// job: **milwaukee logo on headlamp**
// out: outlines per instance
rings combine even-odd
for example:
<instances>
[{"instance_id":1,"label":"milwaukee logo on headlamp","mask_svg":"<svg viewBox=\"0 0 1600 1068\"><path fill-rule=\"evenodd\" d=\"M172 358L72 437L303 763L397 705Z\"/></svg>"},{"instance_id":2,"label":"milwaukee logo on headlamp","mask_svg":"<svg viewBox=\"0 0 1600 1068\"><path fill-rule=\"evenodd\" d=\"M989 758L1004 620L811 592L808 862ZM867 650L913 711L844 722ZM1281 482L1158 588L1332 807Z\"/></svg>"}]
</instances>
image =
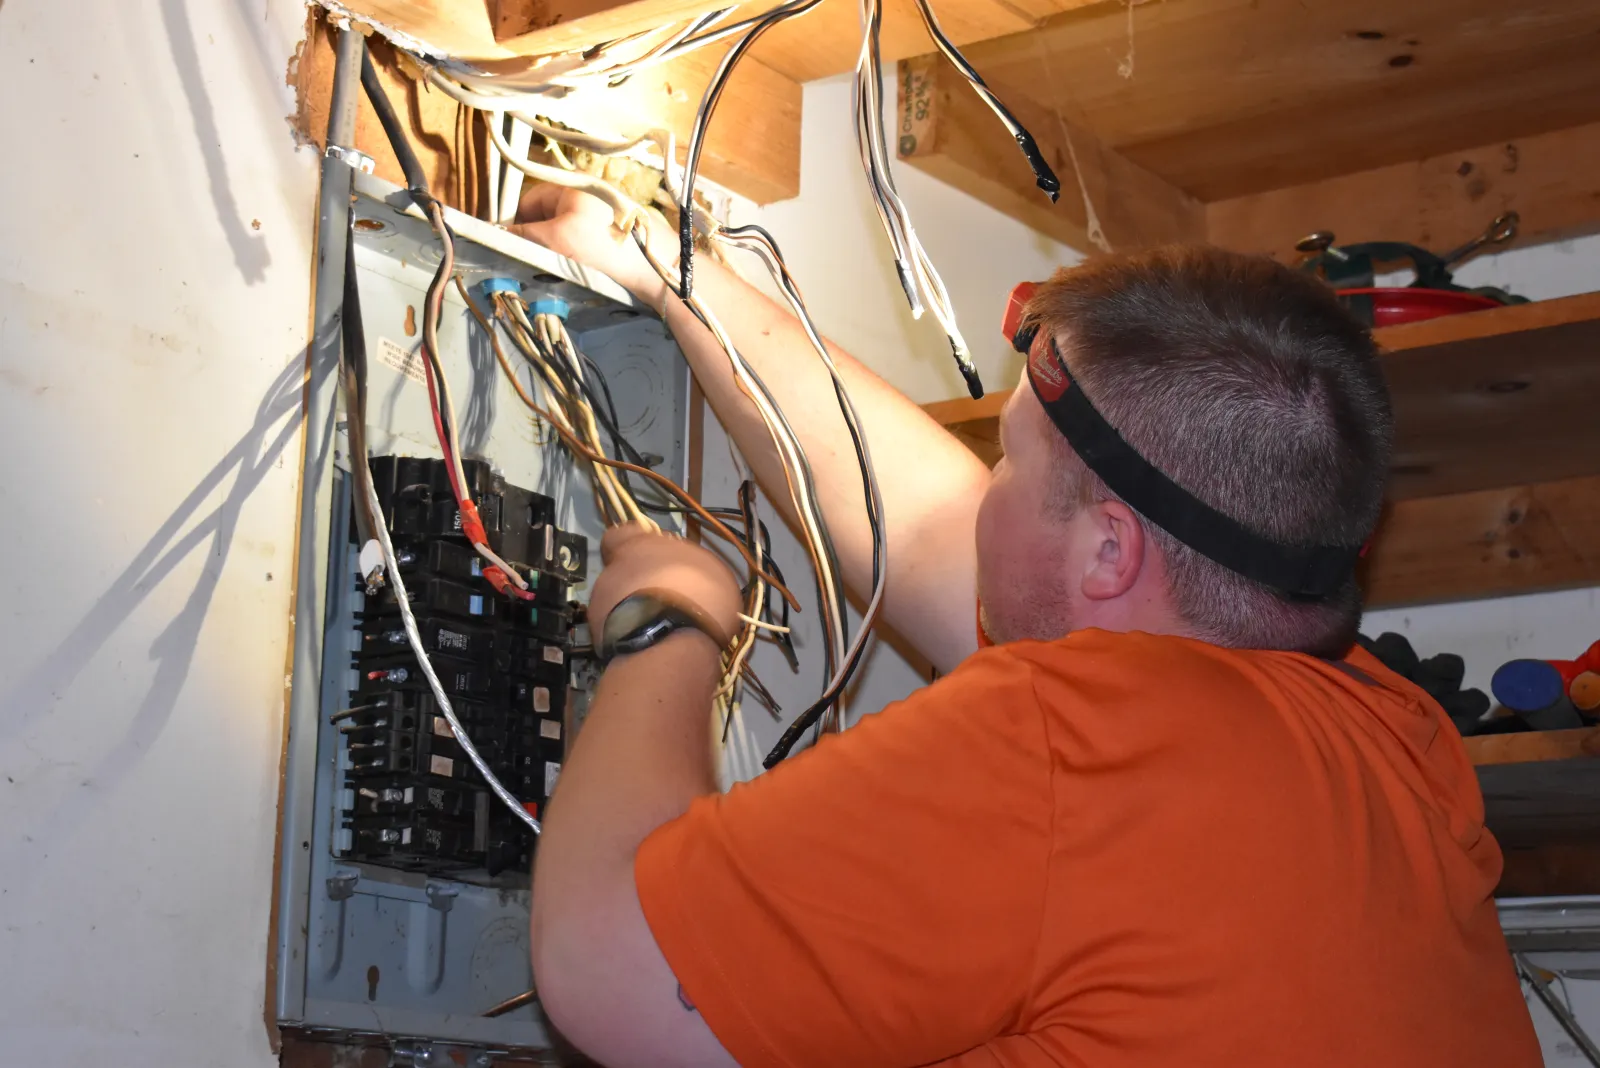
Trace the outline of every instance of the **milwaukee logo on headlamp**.
<instances>
[{"instance_id":1,"label":"milwaukee logo on headlamp","mask_svg":"<svg viewBox=\"0 0 1600 1068\"><path fill-rule=\"evenodd\" d=\"M1003 334L1011 343L1015 350L1028 356L1028 377L1035 392L1043 402L1057 401L1073 384L1056 350L1053 339L1047 339L1043 345L1035 345L1038 333L1037 323L1026 322L1026 307L1037 287L1036 283L1024 282L1015 286L1009 297L1002 325Z\"/></svg>"},{"instance_id":2,"label":"milwaukee logo on headlamp","mask_svg":"<svg viewBox=\"0 0 1600 1068\"><path fill-rule=\"evenodd\" d=\"M1148 461L1104 418L1081 387L1077 389L1053 337L1038 338L1039 322L1027 319L1027 306L1039 286L1024 281L1010 291L1001 330L1016 351L1027 356L1027 380L1047 415L1089 469L1130 507L1192 549L1235 572L1297 599L1318 601L1343 589L1364 547L1285 545L1259 534L1195 497Z\"/></svg>"}]
</instances>

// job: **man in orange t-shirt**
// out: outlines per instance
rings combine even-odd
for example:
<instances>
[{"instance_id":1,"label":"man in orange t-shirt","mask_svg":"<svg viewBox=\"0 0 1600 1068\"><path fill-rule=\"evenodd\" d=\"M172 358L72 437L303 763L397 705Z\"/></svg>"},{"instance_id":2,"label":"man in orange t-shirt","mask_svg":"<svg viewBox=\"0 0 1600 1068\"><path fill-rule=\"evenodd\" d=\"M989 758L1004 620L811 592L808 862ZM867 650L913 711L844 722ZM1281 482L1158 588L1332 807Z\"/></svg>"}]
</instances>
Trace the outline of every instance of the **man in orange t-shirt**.
<instances>
[{"instance_id":1,"label":"man in orange t-shirt","mask_svg":"<svg viewBox=\"0 0 1600 1068\"><path fill-rule=\"evenodd\" d=\"M1095 261L1016 297L1006 330L1028 365L1001 418L1004 457L990 473L919 408L837 352L882 480L890 570L884 618L946 677L724 795L715 793L706 724L722 640L737 626L738 587L722 563L689 542L621 527L607 535L590 624L619 653L609 662L545 823L535 874L532 937L536 980L550 1021L606 1065L915 1066L1533 1067L1541 1058L1490 898L1502 866L1461 741L1435 702L1352 645L1362 607L1351 569L1378 516L1390 451L1391 415L1371 339L1317 282L1266 261L1211 250L1174 249ZM701 259L696 285L782 405L807 449L846 577L858 592L870 584L871 542L831 389L796 321L727 271ZM783 486L767 435L713 340L588 197L544 186L524 199L525 234L604 270L666 316L710 401L768 487ZM669 260L673 234L650 237Z\"/></svg>"}]
</instances>

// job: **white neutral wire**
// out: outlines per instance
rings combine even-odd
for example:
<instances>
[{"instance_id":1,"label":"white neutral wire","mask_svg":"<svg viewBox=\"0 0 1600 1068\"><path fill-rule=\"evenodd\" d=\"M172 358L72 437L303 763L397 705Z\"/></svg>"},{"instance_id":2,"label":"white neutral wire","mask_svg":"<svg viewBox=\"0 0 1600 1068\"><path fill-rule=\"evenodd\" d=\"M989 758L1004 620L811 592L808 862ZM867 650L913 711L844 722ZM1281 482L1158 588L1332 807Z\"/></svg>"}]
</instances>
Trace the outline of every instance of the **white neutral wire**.
<instances>
[{"instance_id":1,"label":"white neutral wire","mask_svg":"<svg viewBox=\"0 0 1600 1068\"><path fill-rule=\"evenodd\" d=\"M600 198L612 208L618 228L626 232L643 209L624 194L615 186L601 178L581 172L567 171L558 167L534 163L525 158L518 158L496 127L500 118L499 114L490 114L486 125L491 143L500 153L508 164L528 176L548 183L581 190Z\"/></svg>"},{"instance_id":2,"label":"white neutral wire","mask_svg":"<svg viewBox=\"0 0 1600 1068\"><path fill-rule=\"evenodd\" d=\"M777 287L783 294L837 388L844 393L844 383L825 343L816 333L802 301L787 280L773 248L763 238L724 233L721 238L726 242L756 253L768 269ZM869 637L885 595L888 576L887 560L883 560L877 582L849 650L837 663L837 669L824 692L836 686ZM880 489L865 433L858 420L866 487L881 528L883 521L883 507Z\"/></svg>"},{"instance_id":3,"label":"white neutral wire","mask_svg":"<svg viewBox=\"0 0 1600 1068\"><path fill-rule=\"evenodd\" d=\"M948 338L958 362L965 368L970 365L970 350L957 324L954 309L942 279L916 234L909 213L895 188L882 126L882 82L879 50L872 24L880 18L879 0L860 0L860 20L862 33L853 91L858 148L874 201L895 255L896 268L914 318L920 318L925 304Z\"/></svg>"},{"instance_id":4,"label":"white neutral wire","mask_svg":"<svg viewBox=\"0 0 1600 1068\"><path fill-rule=\"evenodd\" d=\"M786 469L789 493L818 572L819 582L826 595L822 599L821 610L830 631L829 640L837 656L843 653L842 626L837 610L839 588L826 552L819 512L801 476L805 466L803 446L784 429L781 417L774 411L753 377L747 364L715 314L695 297L691 297L694 310L699 312L732 365L736 380L755 406ZM652 267L671 289L675 281L642 240L638 240L639 247Z\"/></svg>"},{"instance_id":5,"label":"white neutral wire","mask_svg":"<svg viewBox=\"0 0 1600 1068\"><path fill-rule=\"evenodd\" d=\"M433 667L416 623L386 522L375 524L375 535L379 543L407 639L432 692L439 709L449 724L457 742L497 798L536 834L541 833L541 824L501 782L490 769L465 731ZM368 501L374 515L382 516L381 503L371 480L363 480L366 486Z\"/></svg>"}]
</instances>

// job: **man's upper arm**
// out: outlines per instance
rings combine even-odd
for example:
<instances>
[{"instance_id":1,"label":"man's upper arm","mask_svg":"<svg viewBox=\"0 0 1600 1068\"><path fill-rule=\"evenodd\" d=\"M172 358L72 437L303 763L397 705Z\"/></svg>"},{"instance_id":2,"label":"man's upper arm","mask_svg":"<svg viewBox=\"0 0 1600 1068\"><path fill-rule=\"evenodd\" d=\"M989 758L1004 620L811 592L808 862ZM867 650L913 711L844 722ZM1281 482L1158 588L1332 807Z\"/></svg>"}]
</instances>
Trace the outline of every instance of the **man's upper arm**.
<instances>
[{"instance_id":1,"label":"man's upper arm","mask_svg":"<svg viewBox=\"0 0 1600 1068\"><path fill-rule=\"evenodd\" d=\"M954 1056L1016 1026L1031 979L1050 846L1053 807L1042 719L1026 667L1000 649L974 656L958 672L723 797L706 798L645 841L634 864L639 900L656 945L722 1046L744 1065L916 1065Z\"/></svg>"}]
</instances>

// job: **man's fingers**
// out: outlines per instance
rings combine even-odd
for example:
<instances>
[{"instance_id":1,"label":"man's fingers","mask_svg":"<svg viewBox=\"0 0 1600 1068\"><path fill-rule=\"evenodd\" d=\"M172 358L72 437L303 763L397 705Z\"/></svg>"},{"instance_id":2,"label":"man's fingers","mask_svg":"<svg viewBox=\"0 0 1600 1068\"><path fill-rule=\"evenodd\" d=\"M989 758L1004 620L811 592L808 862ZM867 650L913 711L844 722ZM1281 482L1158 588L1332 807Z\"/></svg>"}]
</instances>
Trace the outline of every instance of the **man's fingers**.
<instances>
[{"instance_id":1,"label":"man's fingers","mask_svg":"<svg viewBox=\"0 0 1600 1068\"><path fill-rule=\"evenodd\" d=\"M515 221L519 223L535 223L548 221L556 217L559 212L562 195L567 191L564 187L544 182L537 182L525 190L520 198Z\"/></svg>"}]
</instances>

